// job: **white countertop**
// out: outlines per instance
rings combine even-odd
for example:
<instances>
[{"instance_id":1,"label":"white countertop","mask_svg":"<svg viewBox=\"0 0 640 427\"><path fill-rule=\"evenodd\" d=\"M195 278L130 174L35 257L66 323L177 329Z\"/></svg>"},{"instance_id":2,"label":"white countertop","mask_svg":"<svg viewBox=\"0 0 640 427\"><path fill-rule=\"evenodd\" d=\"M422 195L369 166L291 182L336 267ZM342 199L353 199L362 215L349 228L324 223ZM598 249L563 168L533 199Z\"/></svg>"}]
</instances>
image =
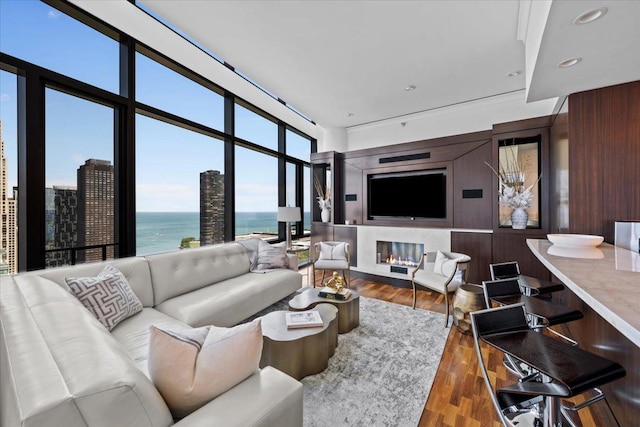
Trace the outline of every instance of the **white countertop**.
<instances>
[{"instance_id":1,"label":"white countertop","mask_svg":"<svg viewBox=\"0 0 640 427\"><path fill-rule=\"evenodd\" d=\"M610 324L633 342L640 347L640 255L626 249L605 243L595 248L582 249L557 246L545 239L527 239L527 244L536 257L573 292Z\"/></svg>"}]
</instances>

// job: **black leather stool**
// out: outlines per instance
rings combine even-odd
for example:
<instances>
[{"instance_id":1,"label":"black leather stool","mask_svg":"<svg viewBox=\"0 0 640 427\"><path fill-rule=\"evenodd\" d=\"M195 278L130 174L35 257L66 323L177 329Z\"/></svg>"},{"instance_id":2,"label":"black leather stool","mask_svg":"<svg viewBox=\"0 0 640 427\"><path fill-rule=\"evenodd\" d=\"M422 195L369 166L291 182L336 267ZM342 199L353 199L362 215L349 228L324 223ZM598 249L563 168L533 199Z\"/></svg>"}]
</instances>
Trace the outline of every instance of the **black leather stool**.
<instances>
[{"instance_id":1,"label":"black leather stool","mask_svg":"<svg viewBox=\"0 0 640 427\"><path fill-rule=\"evenodd\" d=\"M517 278L487 281L483 281L483 287L486 303L488 308L492 307L492 302L501 305L507 305L523 303L529 318L529 324L533 329L546 328L551 332L575 345L578 345L574 340L548 327L558 325L583 318L583 313L578 310L566 307L560 304L538 298L536 294L529 296L522 294L520 284Z\"/></svg>"},{"instance_id":2,"label":"black leather stool","mask_svg":"<svg viewBox=\"0 0 640 427\"><path fill-rule=\"evenodd\" d=\"M486 305L490 309L495 303L502 306L523 303L527 314L529 327L541 333L543 328L574 346L579 345L576 341L554 330L552 326L580 319L584 316L581 311L573 309L533 296L521 295L521 288L517 278L499 280L483 281L483 288ZM506 368L519 377L524 378L537 374L514 360L509 355L505 355L504 364Z\"/></svg>"},{"instance_id":3,"label":"black leather stool","mask_svg":"<svg viewBox=\"0 0 640 427\"><path fill-rule=\"evenodd\" d=\"M599 356L530 329L524 303L482 310L471 313L471 319L475 345L482 372L493 403L504 426L529 425L549 427L559 427L564 424L563 419L574 425L568 418L564 418L560 399L573 397L625 376L627 371L616 362ZM480 341L527 365L541 374L535 378L531 377L495 391L489 378L480 347ZM604 398L602 393L599 398L590 400L587 405L580 405L580 409Z\"/></svg>"},{"instance_id":4,"label":"black leather stool","mask_svg":"<svg viewBox=\"0 0 640 427\"><path fill-rule=\"evenodd\" d=\"M547 295L555 292L564 290L565 288L563 284L540 280L529 276L521 275L518 262L514 261L498 263L489 264L491 276L491 280L507 279L512 278L518 278L521 286L525 291L524 295L530 295L533 293L526 290L536 290L538 295Z\"/></svg>"}]
</instances>

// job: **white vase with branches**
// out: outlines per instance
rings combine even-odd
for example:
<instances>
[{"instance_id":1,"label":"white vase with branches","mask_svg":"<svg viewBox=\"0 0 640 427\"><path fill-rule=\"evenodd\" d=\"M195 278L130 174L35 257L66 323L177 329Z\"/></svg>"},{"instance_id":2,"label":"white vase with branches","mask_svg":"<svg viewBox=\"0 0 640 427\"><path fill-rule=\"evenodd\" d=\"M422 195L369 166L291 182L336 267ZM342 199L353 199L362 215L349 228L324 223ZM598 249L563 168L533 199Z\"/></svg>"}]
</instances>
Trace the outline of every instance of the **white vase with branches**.
<instances>
[{"instance_id":1,"label":"white vase with branches","mask_svg":"<svg viewBox=\"0 0 640 427\"><path fill-rule=\"evenodd\" d=\"M524 169L514 156L507 157L507 160L497 172L489 163L485 162L499 179L499 189L498 193L499 197L498 204L506 205L513 209L511 216L513 229L526 229L528 218L527 208L530 208L533 204L533 189L541 178L541 174L532 185L525 187L526 177Z\"/></svg>"},{"instance_id":2,"label":"white vase with branches","mask_svg":"<svg viewBox=\"0 0 640 427\"><path fill-rule=\"evenodd\" d=\"M321 210L321 218L322 222L329 222L330 220L331 201L330 192L330 187L323 188L322 184L320 182L317 178L314 178L314 186L317 194L318 194L317 198L319 206Z\"/></svg>"}]
</instances>

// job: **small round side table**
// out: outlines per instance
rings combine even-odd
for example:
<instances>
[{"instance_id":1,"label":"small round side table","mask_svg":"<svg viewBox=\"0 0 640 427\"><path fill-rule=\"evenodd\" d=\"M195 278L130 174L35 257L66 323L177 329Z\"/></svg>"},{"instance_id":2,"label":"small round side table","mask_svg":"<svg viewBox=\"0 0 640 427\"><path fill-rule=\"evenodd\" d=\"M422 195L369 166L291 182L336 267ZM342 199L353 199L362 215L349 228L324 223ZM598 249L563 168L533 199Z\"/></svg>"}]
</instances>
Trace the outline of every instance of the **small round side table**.
<instances>
[{"instance_id":1,"label":"small round side table","mask_svg":"<svg viewBox=\"0 0 640 427\"><path fill-rule=\"evenodd\" d=\"M481 286L474 284L464 284L459 286L455 293L452 306L453 308L453 321L460 331L466 334L470 334L472 333L469 313L475 311L486 308L483 289Z\"/></svg>"}]
</instances>

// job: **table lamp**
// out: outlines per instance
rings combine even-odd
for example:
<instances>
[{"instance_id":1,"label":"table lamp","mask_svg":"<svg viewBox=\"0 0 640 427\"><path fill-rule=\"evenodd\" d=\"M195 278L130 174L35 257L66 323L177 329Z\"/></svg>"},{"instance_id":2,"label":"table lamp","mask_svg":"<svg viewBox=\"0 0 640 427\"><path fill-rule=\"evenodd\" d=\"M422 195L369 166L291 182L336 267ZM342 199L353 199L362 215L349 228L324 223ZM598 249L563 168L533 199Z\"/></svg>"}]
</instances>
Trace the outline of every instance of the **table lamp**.
<instances>
[{"instance_id":1,"label":"table lamp","mask_svg":"<svg viewBox=\"0 0 640 427\"><path fill-rule=\"evenodd\" d=\"M299 207L278 207L277 221L286 223L286 248L289 249L291 248L291 229L290 222L297 222L301 220L301 213Z\"/></svg>"}]
</instances>

